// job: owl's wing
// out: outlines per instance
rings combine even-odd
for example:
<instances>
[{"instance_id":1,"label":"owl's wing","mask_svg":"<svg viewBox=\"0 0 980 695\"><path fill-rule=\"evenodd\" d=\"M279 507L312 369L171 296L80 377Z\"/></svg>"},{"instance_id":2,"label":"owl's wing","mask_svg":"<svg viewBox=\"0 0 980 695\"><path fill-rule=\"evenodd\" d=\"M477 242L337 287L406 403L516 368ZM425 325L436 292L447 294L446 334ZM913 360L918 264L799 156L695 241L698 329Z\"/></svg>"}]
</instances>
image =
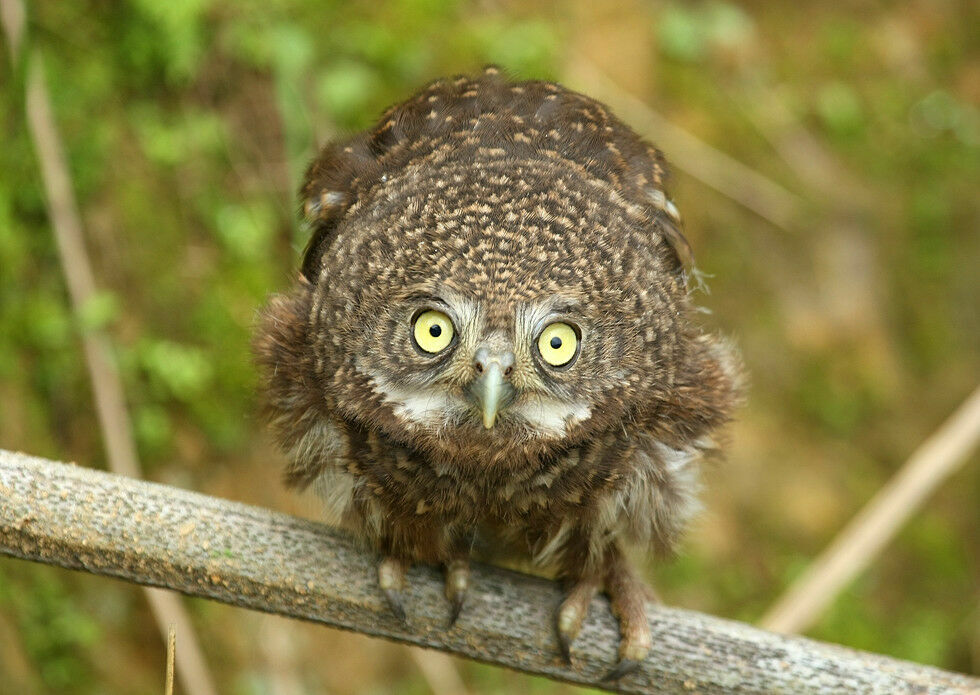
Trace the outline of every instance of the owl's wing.
<instances>
[{"instance_id":1,"label":"owl's wing","mask_svg":"<svg viewBox=\"0 0 980 695\"><path fill-rule=\"evenodd\" d=\"M308 169L300 196L303 218L311 229L311 235L304 252L301 274L313 283L317 280L319 260L332 241L338 225L356 198L357 181L376 178L374 174L379 165L376 156L370 149L366 136L361 135L347 141L330 144L324 147Z\"/></svg>"},{"instance_id":2,"label":"owl's wing","mask_svg":"<svg viewBox=\"0 0 980 695\"><path fill-rule=\"evenodd\" d=\"M700 509L698 498L700 466L705 457L718 453L717 430L727 423L742 394L742 370L738 356L731 345L713 336L701 335L694 339L689 358L678 371L671 398L653 410L649 416L630 423L624 431L630 442L629 458L622 467L623 483L606 503L610 515L618 513L616 529L634 542L664 553L672 550L685 526Z\"/></svg>"},{"instance_id":3,"label":"owl's wing","mask_svg":"<svg viewBox=\"0 0 980 695\"><path fill-rule=\"evenodd\" d=\"M626 464L623 485L598 504L599 517L605 516L610 520L611 533L641 547L651 548L662 555L672 551L687 524L702 509L697 496L700 490L700 465L704 451L696 445L677 447L665 444L647 435L640 435L634 438L635 445Z\"/></svg>"},{"instance_id":4,"label":"owl's wing","mask_svg":"<svg viewBox=\"0 0 980 695\"><path fill-rule=\"evenodd\" d=\"M341 467L349 444L345 427L327 410L314 368L314 355L308 329L313 286L302 276L293 291L288 294L274 296L261 314L253 347L259 364L265 398L263 409L279 446L286 452L288 462L284 476L287 484L304 488L316 481L323 475Z\"/></svg>"}]
</instances>

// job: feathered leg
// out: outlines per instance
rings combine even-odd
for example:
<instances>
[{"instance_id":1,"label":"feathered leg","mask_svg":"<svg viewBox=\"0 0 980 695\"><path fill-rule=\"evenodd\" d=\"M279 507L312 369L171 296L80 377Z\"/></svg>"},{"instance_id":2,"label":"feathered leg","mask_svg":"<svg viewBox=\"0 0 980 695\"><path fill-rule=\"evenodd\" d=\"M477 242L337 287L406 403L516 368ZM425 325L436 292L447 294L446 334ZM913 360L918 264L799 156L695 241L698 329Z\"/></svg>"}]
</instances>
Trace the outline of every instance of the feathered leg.
<instances>
[{"instance_id":1,"label":"feathered leg","mask_svg":"<svg viewBox=\"0 0 980 695\"><path fill-rule=\"evenodd\" d=\"M450 627L454 626L458 619L462 609L469 586L470 574L469 559L460 557L450 561L445 567L445 595L451 606Z\"/></svg>"},{"instance_id":2,"label":"feathered leg","mask_svg":"<svg viewBox=\"0 0 980 695\"><path fill-rule=\"evenodd\" d=\"M646 605L653 595L636 573L617 544L610 543L598 558L587 551L588 543L583 539L570 542L564 561L565 571L561 572L569 588L557 614L557 628L559 643L564 657L570 664L571 644L579 633L594 595L602 588L609 595L612 611L619 622L620 632L619 661L602 680L607 681L616 680L635 670L650 651L651 641Z\"/></svg>"},{"instance_id":3,"label":"feathered leg","mask_svg":"<svg viewBox=\"0 0 980 695\"><path fill-rule=\"evenodd\" d=\"M618 547L613 546L607 554L607 567L605 579L605 586L610 598L612 612L619 621L621 639L619 649L619 663L602 679L606 681L616 680L636 669L650 651L652 642L646 606L647 600L652 594L637 574Z\"/></svg>"},{"instance_id":4,"label":"feathered leg","mask_svg":"<svg viewBox=\"0 0 980 695\"><path fill-rule=\"evenodd\" d=\"M424 523L399 524L388 521L384 529L384 535L374 542L383 556L378 568L379 586L394 614L405 623L406 617L404 594L406 572L414 563L431 563L443 565L445 571L445 595L450 604L450 628L454 625L460 614L470 582L469 545L459 538L452 527L446 524Z\"/></svg>"},{"instance_id":5,"label":"feathered leg","mask_svg":"<svg viewBox=\"0 0 980 695\"><path fill-rule=\"evenodd\" d=\"M558 610L557 618L558 638L563 657L567 663L571 664L571 644L579 633L593 598L602 584L601 577L592 573L577 579L568 590L564 599Z\"/></svg>"},{"instance_id":6,"label":"feathered leg","mask_svg":"<svg viewBox=\"0 0 980 695\"><path fill-rule=\"evenodd\" d=\"M405 584L405 574L407 567L403 561L397 558L388 556L382 559L378 567L378 577L379 585L393 613L401 622L406 623L407 618L404 606L403 595Z\"/></svg>"}]
</instances>

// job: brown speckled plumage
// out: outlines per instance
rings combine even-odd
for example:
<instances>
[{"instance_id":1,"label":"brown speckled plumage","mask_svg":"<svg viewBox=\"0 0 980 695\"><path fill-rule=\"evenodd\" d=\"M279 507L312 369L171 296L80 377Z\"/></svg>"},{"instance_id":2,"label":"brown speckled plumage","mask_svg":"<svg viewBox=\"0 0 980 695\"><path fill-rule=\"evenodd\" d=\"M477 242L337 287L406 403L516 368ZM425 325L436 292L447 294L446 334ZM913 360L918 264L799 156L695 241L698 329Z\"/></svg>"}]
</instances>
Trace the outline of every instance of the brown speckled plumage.
<instances>
[{"instance_id":1,"label":"brown speckled plumage","mask_svg":"<svg viewBox=\"0 0 980 695\"><path fill-rule=\"evenodd\" d=\"M376 127L345 142L326 146L310 168L302 193L305 214L313 230L298 282L289 294L274 297L264 312L256 341L273 429L288 458L287 481L319 489L332 521L344 524L372 542L385 558L380 581L397 611L404 566L421 561L448 565L447 594L460 608L465 591L466 561L474 545L505 546L555 568L572 589L559 615L559 632L567 651L594 590L606 586L624 634L618 676L647 652L649 641L640 585L621 554L626 542L668 552L696 507L697 463L738 398L738 368L729 348L694 324L684 274L690 255L666 192L662 154L591 99L547 82L510 83L490 68L479 77L438 81L384 114ZM492 427L484 426L470 390L479 373L474 357L480 347L513 360L505 375L513 396ZM548 367L537 352L536 341L544 322L573 324L579 336L579 355L565 368ZM412 342L412 321L426 308L447 313L456 328L452 345L434 356Z\"/></svg>"}]
</instances>

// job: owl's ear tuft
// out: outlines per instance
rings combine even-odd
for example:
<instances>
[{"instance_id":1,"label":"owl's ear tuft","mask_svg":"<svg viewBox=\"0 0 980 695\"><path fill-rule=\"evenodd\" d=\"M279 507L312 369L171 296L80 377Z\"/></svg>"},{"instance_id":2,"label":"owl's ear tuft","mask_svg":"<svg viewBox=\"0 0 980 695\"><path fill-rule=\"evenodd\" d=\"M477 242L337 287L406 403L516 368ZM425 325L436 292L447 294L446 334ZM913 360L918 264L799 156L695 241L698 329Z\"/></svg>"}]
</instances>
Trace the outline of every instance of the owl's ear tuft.
<instances>
[{"instance_id":1,"label":"owl's ear tuft","mask_svg":"<svg viewBox=\"0 0 980 695\"><path fill-rule=\"evenodd\" d=\"M303 219L311 228L312 234L304 252L302 275L312 282L316 281L320 259L332 241L338 224L354 201L359 182L370 180L376 175L379 164L361 136L350 141L330 144L323 148L308 169L300 195Z\"/></svg>"}]
</instances>

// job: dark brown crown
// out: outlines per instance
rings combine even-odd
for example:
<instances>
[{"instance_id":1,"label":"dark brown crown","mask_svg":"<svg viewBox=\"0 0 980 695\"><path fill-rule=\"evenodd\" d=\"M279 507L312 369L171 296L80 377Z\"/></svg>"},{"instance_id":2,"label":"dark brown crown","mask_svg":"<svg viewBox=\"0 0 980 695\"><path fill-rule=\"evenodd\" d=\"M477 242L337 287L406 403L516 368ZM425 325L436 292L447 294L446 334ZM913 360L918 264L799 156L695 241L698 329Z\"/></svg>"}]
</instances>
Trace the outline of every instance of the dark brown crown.
<instances>
[{"instance_id":1,"label":"dark brown crown","mask_svg":"<svg viewBox=\"0 0 980 695\"><path fill-rule=\"evenodd\" d=\"M609 182L628 202L648 208L665 243L672 249L678 270L691 261L691 251L679 228L679 217L665 190L667 171L662 153L610 113L602 103L548 81L508 82L497 68L490 67L477 77L459 77L435 81L406 101L388 109L374 127L347 140L325 146L309 168L301 193L304 216L314 229L304 256L303 275L314 281L319 260L349 208L413 162L431 155L437 148L450 145L452 162L472 161L478 148L497 147L516 161L559 156L586 176Z\"/></svg>"}]
</instances>

